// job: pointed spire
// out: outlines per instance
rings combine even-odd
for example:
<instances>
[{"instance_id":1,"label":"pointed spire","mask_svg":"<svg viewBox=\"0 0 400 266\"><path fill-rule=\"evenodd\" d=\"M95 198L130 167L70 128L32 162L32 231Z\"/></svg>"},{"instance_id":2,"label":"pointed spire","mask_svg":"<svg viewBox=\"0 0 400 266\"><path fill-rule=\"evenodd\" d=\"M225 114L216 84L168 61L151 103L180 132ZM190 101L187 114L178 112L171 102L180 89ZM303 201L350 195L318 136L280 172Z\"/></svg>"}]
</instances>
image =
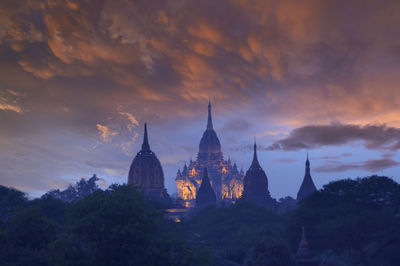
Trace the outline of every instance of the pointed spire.
<instances>
[{"instance_id":1,"label":"pointed spire","mask_svg":"<svg viewBox=\"0 0 400 266\"><path fill-rule=\"evenodd\" d=\"M216 196L209 179L208 174L207 168L204 168L203 173L202 181L200 187L197 192L195 206L198 209L211 205L216 205Z\"/></svg>"},{"instance_id":2,"label":"pointed spire","mask_svg":"<svg viewBox=\"0 0 400 266\"><path fill-rule=\"evenodd\" d=\"M305 173L302 184L301 185L297 194L297 199L298 201L308 196L317 190L311 176L310 166L309 155L307 151L307 157L305 165Z\"/></svg>"},{"instance_id":3,"label":"pointed spire","mask_svg":"<svg viewBox=\"0 0 400 266\"><path fill-rule=\"evenodd\" d=\"M257 154L257 149L256 140L254 143L254 149L253 160L251 166L252 167L260 167L260 165L258 161Z\"/></svg>"},{"instance_id":4,"label":"pointed spire","mask_svg":"<svg viewBox=\"0 0 400 266\"><path fill-rule=\"evenodd\" d=\"M142 151L149 151L150 149L150 147L148 141L147 125L147 123L145 123L144 126L144 137L142 147Z\"/></svg>"},{"instance_id":5,"label":"pointed spire","mask_svg":"<svg viewBox=\"0 0 400 266\"><path fill-rule=\"evenodd\" d=\"M305 165L306 165L306 175L308 173L309 175L310 171L310 164L309 157L309 153L307 150L307 157Z\"/></svg>"},{"instance_id":6,"label":"pointed spire","mask_svg":"<svg viewBox=\"0 0 400 266\"><path fill-rule=\"evenodd\" d=\"M234 172L238 172L237 166L236 162L234 162L233 167L232 167Z\"/></svg>"},{"instance_id":7,"label":"pointed spire","mask_svg":"<svg viewBox=\"0 0 400 266\"><path fill-rule=\"evenodd\" d=\"M182 174L180 168L179 168L177 172L176 179L174 180L179 180L183 179L182 176Z\"/></svg>"},{"instance_id":8,"label":"pointed spire","mask_svg":"<svg viewBox=\"0 0 400 266\"><path fill-rule=\"evenodd\" d=\"M207 129L213 129L212 119L211 112L211 102L209 99L208 110L208 116Z\"/></svg>"},{"instance_id":9,"label":"pointed spire","mask_svg":"<svg viewBox=\"0 0 400 266\"><path fill-rule=\"evenodd\" d=\"M207 168L204 168L202 181L202 185L209 186L211 186L210 181L208 176L208 172Z\"/></svg>"},{"instance_id":10,"label":"pointed spire","mask_svg":"<svg viewBox=\"0 0 400 266\"><path fill-rule=\"evenodd\" d=\"M297 250L296 258L299 262L304 261L309 261L312 259L312 255L308 245L308 242L306 238L305 228L303 225L302 230L302 237L300 242L298 252Z\"/></svg>"}]
</instances>

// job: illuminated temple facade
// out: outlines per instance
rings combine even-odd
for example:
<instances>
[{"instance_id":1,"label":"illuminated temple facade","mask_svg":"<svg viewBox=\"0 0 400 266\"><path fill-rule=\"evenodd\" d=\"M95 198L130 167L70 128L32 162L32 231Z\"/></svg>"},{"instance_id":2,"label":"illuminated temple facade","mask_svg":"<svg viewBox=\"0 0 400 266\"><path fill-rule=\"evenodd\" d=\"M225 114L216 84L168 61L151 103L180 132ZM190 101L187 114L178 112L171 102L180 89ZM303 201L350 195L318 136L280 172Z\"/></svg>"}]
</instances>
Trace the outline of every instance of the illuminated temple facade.
<instances>
[{"instance_id":1,"label":"illuminated temple facade","mask_svg":"<svg viewBox=\"0 0 400 266\"><path fill-rule=\"evenodd\" d=\"M244 175L243 170L239 171L236 164L232 164L230 159L224 160L220 142L213 127L211 112L211 103L208 104L208 116L207 127L202 136L199 146L199 152L195 161L190 160L189 166L185 163L182 171L178 170L176 181L178 198L182 199L186 207L193 207L196 198L197 192L201 185L204 169L207 168L209 178L217 199L217 204L223 202L230 203L234 202L242 195L243 187L243 181Z\"/></svg>"}]
</instances>

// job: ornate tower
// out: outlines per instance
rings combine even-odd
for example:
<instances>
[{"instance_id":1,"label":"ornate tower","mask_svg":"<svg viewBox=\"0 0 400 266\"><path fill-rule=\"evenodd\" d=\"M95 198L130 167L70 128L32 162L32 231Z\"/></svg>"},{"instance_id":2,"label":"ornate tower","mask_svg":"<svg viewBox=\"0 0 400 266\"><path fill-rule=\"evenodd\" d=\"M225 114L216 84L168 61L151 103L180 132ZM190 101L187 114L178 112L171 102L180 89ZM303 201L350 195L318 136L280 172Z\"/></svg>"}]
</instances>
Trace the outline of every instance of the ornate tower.
<instances>
[{"instance_id":1,"label":"ornate tower","mask_svg":"<svg viewBox=\"0 0 400 266\"><path fill-rule=\"evenodd\" d=\"M195 203L195 207L196 209L200 209L211 205L216 205L216 196L214 191L211 185L209 180L207 168L205 168L203 172L203 176L201 184L199 190L198 190L196 199Z\"/></svg>"},{"instance_id":2,"label":"ornate tower","mask_svg":"<svg viewBox=\"0 0 400 266\"><path fill-rule=\"evenodd\" d=\"M243 194L243 198L255 204L272 207L273 201L268 190L268 180L266 175L264 171L261 167L258 161L257 154L257 147L255 142L254 144L254 152L252 164L246 173L243 183L244 187Z\"/></svg>"},{"instance_id":3,"label":"ornate tower","mask_svg":"<svg viewBox=\"0 0 400 266\"><path fill-rule=\"evenodd\" d=\"M212 118L211 113L211 104L209 101L208 108L208 116L207 127L205 131L204 132L199 145L199 151L197 156L198 160L204 160L202 161L213 160L221 160L223 157L221 150L221 145L216 133L213 128Z\"/></svg>"},{"instance_id":4,"label":"ornate tower","mask_svg":"<svg viewBox=\"0 0 400 266\"><path fill-rule=\"evenodd\" d=\"M307 158L305 166L305 175L303 181L297 194L297 201L299 201L303 199L311 194L317 190L312 179L310 172L310 164L308 155L307 153Z\"/></svg>"},{"instance_id":5,"label":"ornate tower","mask_svg":"<svg viewBox=\"0 0 400 266\"><path fill-rule=\"evenodd\" d=\"M217 203L223 200L228 203L233 202L242 195L243 185L242 181L244 175L237 170L236 164L232 165L231 161L224 160L220 142L214 129L213 126L211 110L212 109L210 101L208 104L208 112L207 127L203 134L199 144L199 150L195 161L190 160L189 166L185 165L182 172L178 171L176 178L178 197L182 199L186 207L193 207L199 189L202 182L203 172L206 167L207 169L210 183L216 195Z\"/></svg>"},{"instance_id":6,"label":"ornate tower","mask_svg":"<svg viewBox=\"0 0 400 266\"><path fill-rule=\"evenodd\" d=\"M164 179L163 170L160 162L154 153L151 151L148 140L147 127L147 124L144 125L144 137L142 147L135 157L132 163L129 171L128 180L128 184L137 187L146 197L159 202L165 201L169 201L169 196L164 186Z\"/></svg>"}]
</instances>

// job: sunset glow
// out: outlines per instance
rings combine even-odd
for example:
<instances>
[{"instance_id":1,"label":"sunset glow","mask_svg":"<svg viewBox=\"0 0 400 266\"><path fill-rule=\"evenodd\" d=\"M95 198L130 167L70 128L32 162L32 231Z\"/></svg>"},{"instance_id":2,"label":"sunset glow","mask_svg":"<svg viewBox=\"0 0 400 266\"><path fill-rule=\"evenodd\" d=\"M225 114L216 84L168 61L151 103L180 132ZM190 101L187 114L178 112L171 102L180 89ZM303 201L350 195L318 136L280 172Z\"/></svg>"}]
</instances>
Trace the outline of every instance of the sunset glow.
<instances>
[{"instance_id":1,"label":"sunset glow","mask_svg":"<svg viewBox=\"0 0 400 266\"><path fill-rule=\"evenodd\" d=\"M257 138L259 162L268 176L270 193L274 197L295 196L304 176L304 163L309 149L312 176L317 188L341 178L382 174L399 181L400 163L398 152L400 146L400 1L284 0L180 1L129 1L115 0L93 1L59 0L39 0L17 1L0 1L0 184L20 189L35 198L52 189L64 188L83 177L87 178L96 173L104 187L114 183L126 183L130 162L140 149L144 122L148 124L150 145L161 161L165 178L165 185L170 195L177 193L176 174L189 159L197 156L199 143L207 121L207 105L210 98L213 105L213 123L225 157L246 171L251 164L253 139ZM181 183L186 198L194 198L192 188ZM195 176L202 170L193 168L190 175Z\"/></svg>"}]
</instances>

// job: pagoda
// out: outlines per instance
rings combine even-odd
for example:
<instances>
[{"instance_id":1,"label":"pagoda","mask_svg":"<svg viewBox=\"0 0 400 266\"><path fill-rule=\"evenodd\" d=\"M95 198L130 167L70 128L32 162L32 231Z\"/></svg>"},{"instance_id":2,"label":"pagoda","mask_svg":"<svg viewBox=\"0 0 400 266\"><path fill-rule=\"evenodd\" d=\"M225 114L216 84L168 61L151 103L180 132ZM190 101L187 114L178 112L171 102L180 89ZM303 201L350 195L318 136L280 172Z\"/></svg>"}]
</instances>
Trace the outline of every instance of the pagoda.
<instances>
[{"instance_id":1,"label":"pagoda","mask_svg":"<svg viewBox=\"0 0 400 266\"><path fill-rule=\"evenodd\" d=\"M212 187L211 186L208 175L207 168L205 168L203 172L204 173L200 187L198 191L195 203L195 208L197 209L201 209L209 206L216 205L216 196L214 191Z\"/></svg>"},{"instance_id":2,"label":"pagoda","mask_svg":"<svg viewBox=\"0 0 400 266\"><path fill-rule=\"evenodd\" d=\"M271 197L268 188L268 180L266 175L264 171L261 167L258 161L257 154L257 146L254 142L254 151L252 163L250 167L246 173L243 183L244 187L243 194L243 199L244 199L255 204L267 207L275 207L274 201Z\"/></svg>"},{"instance_id":3,"label":"pagoda","mask_svg":"<svg viewBox=\"0 0 400 266\"><path fill-rule=\"evenodd\" d=\"M236 163L232 163L230 159L224 160L219 139L213 127L211 108L211 104L209 101L208 108L208 113L207 126L200 141L198 154L196 161L190 160L189 165L185 163L182 170L178 170L176 180L178 198L182 199L186 207L193 207L199 189L204 175L204 169L207 168L210 183L216 195L217 204L222 202L229 203L235 202L242 194L244 172L238 170Z\"/></svg>"},{"instance_id":4,"label":"pagoda","mask_svg":"<svg viewBox=\"0 0 400 266\"><path fill-rule=\"evenodd\" d=\"M308 154L307 155L307 159L305 165L305 174L303 180L303 181L297 194L297 201L299 201L303 199L311 194L316 191L317 191L316 186L315 186L310 173L310 164Z\"/></svg>"},{"instance_id":5,"label":"pagoda","mask_svg":"<svg viewBox=\"0 0 400 266\"><path fill-rule=\"evenodd\" d=\"M162 167L160 162L155 154L151 149L148 141L147 124L144 124L144 134L143 143L140 151L138 152L133 161L130 168L128 178L128 185L130 185L138 188L138 190L142 192L145 197L151 200L161 203L170 204L170 198L164 186L164 176Z\"/></svg>"}]
</instances>

